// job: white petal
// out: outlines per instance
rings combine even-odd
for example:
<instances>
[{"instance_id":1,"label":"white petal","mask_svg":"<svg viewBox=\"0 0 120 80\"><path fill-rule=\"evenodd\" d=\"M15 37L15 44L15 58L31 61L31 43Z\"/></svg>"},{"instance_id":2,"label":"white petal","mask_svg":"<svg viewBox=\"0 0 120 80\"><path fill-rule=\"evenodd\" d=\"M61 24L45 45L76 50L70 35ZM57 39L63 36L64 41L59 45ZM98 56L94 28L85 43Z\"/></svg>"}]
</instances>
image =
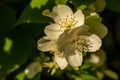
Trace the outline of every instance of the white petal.
<instances>
[{"instance_id":1,"label":"white petal","mask_svg":"<svg viewBox=\"0 0 120 80\"><path fill-rule=\"evenodd\" d=\"M52 50L51 45L55 44L55 42L51 41L48 39L46 38L48 37L42 37L44 38L40 38L37 42L38 50L45 51L43 52L51 51Z\"/></svg>"},{"instance_id":2,"label":"white petal","mask_svg":"<svg viewBox=\"0 0 120 80\"><path fill-rule=\"evenodd\" d=\"M61 69L63 69L67 67L68 63L65 57L60 57L56 55L55 56L55 60L60 68Z\"/></svg>"},{"instance_id":3,"label":"white petal","mask_svg":"<svg viewBox=\"0 0 120 80\"><path fill-rule=\"evenodd\" d=\"M85 25L82 25L82 26L74 28L71 32L73 33L71 34L76 33L76 35L81 36L79 35L83 35L87 33L89 29L89 26Z\"/></svg>"},{"instance_id":4,"label":"white petal","mask_svg":"<svg viewBox=\"0 0 120 80\"><path fill-rule=\"evenodd\" d=\"M72 53L74 55L70 55L66 56L68 61L70 65L74 67L77 66L81 66L83 57L81 52L77 51L75 51L74 54ZM68 52L68 54L70 53L72 52Z\"/></svg>"},{"instance_id":5,"label":"white petal","mask_svg":"<svg viewBox=\"0 0 120 80\"><path fill-rule=\"evenodd\" d=\"M94 52L100 49L101 45L102 45L102 41L101 40L97 35L93 34L87 37L87 38L90 42L91 43L89 48L88 46L89 52ZM89 43L88 42L88 44L89 44Z\"/></svg>"},{"instance_id":6,"label":"white petal","mask_svg":"<svg viewBox=\"0 0 120 80\"><path fill-rule=\"evenodd\" d=\"M34 62L30 64L29 64L25 70L25 73L28 79L32 79L36 74L42 70L42 67L39 62Z\"/></svg>"},{"instance_id":7,"label":"white petal","mask_svg":"<svg viewBox=\"0 0 120 80\"><path fill-rule=\"evenodd\" d=\"M62 32L64 31L60 30L60 26L57 24L53 24L46 26L46 27L44 31L47 36L50 40L57 40L61 33L64 33Z\"/></svg>"},{"instance_id":8,"label":"white petal","mask_svg":"<svg viewBox=\"0 0 120 80\"><path fill-rule=\"evenodd\" d=\"M74 15L74 19L76 23L75 22L75 27L78 27L84 24L84 19L85 21L84 15L81 10L79 10L75 12Z\"/></svg>"},{"instance_id":9,"label":"white petal","mask_svg":"<svg viewBox=\"0 0 120 80\"><path fill-rule=\"evenodd\" d=\"M71 9L66 5L57 5L59 6L55 6L52 11L52 14L55 22L58 22L59 19L62 19L68 17L66 16L70 16L74 14L73 13Z\"/></svg>"}]
</instances>

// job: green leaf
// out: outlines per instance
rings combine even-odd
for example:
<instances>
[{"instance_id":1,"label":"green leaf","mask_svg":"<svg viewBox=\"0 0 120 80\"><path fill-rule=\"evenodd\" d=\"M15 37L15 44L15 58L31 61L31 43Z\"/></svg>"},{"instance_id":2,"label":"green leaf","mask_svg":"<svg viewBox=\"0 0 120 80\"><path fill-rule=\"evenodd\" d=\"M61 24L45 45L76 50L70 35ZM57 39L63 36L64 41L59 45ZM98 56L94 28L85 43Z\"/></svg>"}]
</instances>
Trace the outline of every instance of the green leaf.
<instances>
[{"instance_id":1,"label":"green leaf","mask_svg":"<svg viewBox=\"0 0 120 80\"><path fill-rule=\"evenodd\" d=\"M15 22L16 21L15 16L13 13L13 12L9 7L5 6L1 6L0 9L0 33L2 34L3 31L4 33L7 32L12 29L13 26Z\"/></svg>"},{"instance_id":2,"label":"green leaf","mask_svg":"<svg viewBox=\"0 0 120 80\"><path fill-rule=\"evenodd\" d=\"M82 80L98 80L96 76L86 73L83 73L82 76Z\"/></svg>"},{"instance_id":3,"label":"green leaf","mask_svg":"<svg viewBox=\"0 0 120 80\"><path fill-rule=\"evenodd\" d=\"M39 8L39 9L49 1L47 0L32 0L30 3L31 8Z\"/></svg>"},{"instance_id":4,"label":"green leaf","mask_svg":"<svg viewBox=\"0 0 120 80\"><path fill-rule=\"evenodd\" d=\"M105 0L96 0L93 4L96 9L96 12L100 12L103 11L106 6L106 4Z\"/></svg>"},{"instance_id":5,"label":"green leaf","mask_svg":"<svg viewBox=\"0 0 120 80\"><path fill-rule=\"evenodd\" d=\"M105 75L106 75L111 78L115 80L118 80L118 76L114 71L107 69L105 70L103 70Z\"/></svg>"},{"instance_id":6,"label":"green leaf","mask_svg":"<svg viewBox=\"0 0 120 80\"><path fill-rule=\"evenodd\" d=\"M73 4L76 8L76 9L80 9L78 8L82 5L89 5L95 1L96 0L71 0Z\"/></svg>"},{"instance_id":7,"label":"green leaf","mask_svg":"<svg viewBox=\"0 0 120 80\"><path fill-rule=\"evenodd\" d=\"M89 69L91 66L90 62L87 60L85 60L83 64L84 65L81 65L80 69L83 70Z\"/></svg>"},{"instance_id":8,"label":"green leaf","mask_svg":"<svg viewBox=\"0 0 120 80\"><path fill-rule=\"evenodd\" d=\"M99 16L95 13L96 14L94 14L90 16L86 17L85 24L89 26L90 27L89 31L92 33L93 33L97 34L100 38L104 38L108 32L107 28L103 23L102 25L101 20Z\"/></svg>"},{"instance_id":9,"label":"green leaf","mask_svg":"<svg viewBox=\"0 0 120 80\"><path fill-rule=\"evenodd\" d=\"M4 51L9 53L10 49L11 49L13 42L11 39L7 38L5 38Z\"/></svg>"},{"instance_id":10,"label":"green leaf","mask_svg":"<svg viewBox=\"0 0 120 80\"><path fill-rule=\"evenodd\" d=\"M51 19L47 17L42 15L42 13L44 9L53 7L53 5L51 4L53 4L51 0L32 0L26 9L23 11L16 24L17 25L25 23L48 23Z\"/></svg>"},{"instance_id":11,"label":"green leaf","mask_svg":"<svg viewBox=\"0 0 120 80\"><path fill-rule=\"evenodd\" d=\"M89 5L88 5L84 11L83 9L83 12L85 16L89 16L90 14L95 12L96 9L95 8L93 4Z\"/></svg>"},{"instance_id":12,"label":"green leaf","mask_svg":"<svg viewBox=\"0 0 120 80\"><path fill-rule=\"evenodd\" d=\"M0 37L0 67L1 65L0 72L0 78L1 78L12 71L13 71L19 67L19 66L25 62L31 53L32 51L32 42L31 37L26 31L20 30L15 30L17 29L11 31L11 33L10 31L8 35L3 35L5 36ZM6 49L4 49L4 46L10 46ZM11 44L9 43L12 42Z\"/></svg>"},{"instance_id":13,"label":"green leaf","mask_svg":"<svg viewBox=\"0 0 120 80\"><path fill-rule=\"evenodd\" d=\"M98 78L98 80L103 80L104 76L104 75L101 71L97 71L96 74Z\"/></svg>"},{"instance_id":14,"label":"green leaf","mask_svg":"<svg viewBox=\"0 0 120 80\"><path fill-rule=\"evenodd\" d=\"M25 74L26 73L22 72L18 74L17 73L16 78L18 80L24 80L25 76Z\"/></svg>"},{"instance_id":15,"label":"green leaf","mask_svg":"<svg viewBox=\"0 0 120 80\"><path fill-rule=\"evenodd\" d=\"M107 6L108 8L114 11L119 12L120 12L120 0L106 0Z\"/></svg>"},{"instance_id":16,"label":"green leaf","mask_svg":"<svg viewBox=\"0 0 120 80\"><path fill-rule=\"evenodd\" d=\"M67 0L55 0L55 2L57 5L60 4L66 4Z\"/></svg>"}]
</instances>

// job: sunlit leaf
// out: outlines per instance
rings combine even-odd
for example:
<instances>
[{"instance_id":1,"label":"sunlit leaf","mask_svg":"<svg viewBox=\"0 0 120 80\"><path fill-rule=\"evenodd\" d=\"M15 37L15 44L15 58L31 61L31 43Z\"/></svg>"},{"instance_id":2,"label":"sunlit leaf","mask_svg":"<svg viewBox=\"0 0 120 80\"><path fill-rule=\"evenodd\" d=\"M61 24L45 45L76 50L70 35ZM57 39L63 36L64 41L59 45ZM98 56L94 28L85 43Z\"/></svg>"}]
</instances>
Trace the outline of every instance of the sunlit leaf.
<instances>
[{"instance_id":1,"label":"sunlit leaf","mask_svg":"<svg viewBox=\"0 0 120 80\"><path fill-rule=\"evenodd\" d=\"M17 73L16 78L18 80L24 80L25 76L25 74L26 73L22 72L18 74Z\"/></svg>"},{"instance_id":2,"label":"sunlit leaf","mask_svg":"<svg viewBox=\"0 0 120 80\"><path fill-rule=\"evenodd\" d=\"M47 0L32 0L30 3L31 8L39 8L39 9L49 1Z\"/></svg>"},{"instance_id":3,"label":"sunlit leaf","mask_svg":"<svg viewBox=\"0 0 120 80\"><path fill-rule=\"evenodd\" d=\"M58 4L66 4L67 0L55 0L55 3Z\"/></svg>"},{"instance_id":4,"label":"sunlit leaf","mask_svg":"<svg viewBox=\"0 0 120 80\"><path fill-rule=\"evenodd\" d=\"M88 5L83 5L79 6L80 11L81 10L84 10L87 6Z\"/></svg>"},{"instance_id":5,"label":"sunlit leaf","mask_svg":"<svg viewBox=\"0 0 120 80\"><path fill-rule=\"evenodd\" d=\"M13 42L11 39L7 38L5 38L4 51L9 53L12 46Z\"/></svg>"}]
</instances>

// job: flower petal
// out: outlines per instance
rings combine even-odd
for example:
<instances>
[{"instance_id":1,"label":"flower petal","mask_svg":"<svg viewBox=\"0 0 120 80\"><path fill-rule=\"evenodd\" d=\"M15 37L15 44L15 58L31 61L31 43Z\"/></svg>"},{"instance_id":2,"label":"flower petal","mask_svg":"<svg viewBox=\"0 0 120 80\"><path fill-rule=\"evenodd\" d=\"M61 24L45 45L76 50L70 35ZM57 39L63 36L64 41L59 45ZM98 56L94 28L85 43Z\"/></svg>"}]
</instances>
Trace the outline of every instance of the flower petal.
<instances>
[{"instance_id":1,"label":"flower petal","mask_svg":"<svg viewBox=\"0 0 120 80\"><path fill-rule=\"evenodd\" d=\"M76 50L74 53L74 54L70 52L67 53L70 54L66 56L67 59L70 65L74 67L77 66L81 66L83 58L82 53ZM71 54L73 55L70 55Z\"/></svg>"},{"instance_id":2,"label":"flower petal","mask_svg":"<svg viewBox=\"0 0 120 80\"><path fill-rule=\"evenodd\" d=\"M81 10L79 10L75 12L74 15L74 19L76 23L75 22L75 27L78 27L84 24L84 19L85 21L84 15Z\"/></svg>"},{"instance_id":3,"label":"flower petal","mask_svg":"<svg viewBox=\"0 0 120 80\"><path fill-rule=\"evenodd\" d=\"M38 50L40 50L44 52L51 51L52 49L50 46L56 43L52 41L51 41L46 37L42 37L44 38L40 38L37 42L38 48Z\"/></svg>"},{"instance_id":4,"label":"flower petal","mask_svg":"<svg viewBox=\"0 0 120 80\"><path fill-rule=\"evenodd\" d=\"M90 47L88 47L89 52L94 52L100 49L101 45L102 45L102 41L101 40L97 35L93 34L91 35L86 37L90 42ZM89 42L88 43L89 45Z\"/></svg>"},{"instance_id":5,"label":"flower petal","mask_svg":"<svg viewBox=\"0 0 120 80\"><path fill-rule=\"evenodd\" d=\"M25 70L25 73L28 79L32 79L36 74L42 70L42 67L39 62L34 62L30 64L29 64Z\"/></svg>"},{"instance_id":6,"label":"flower petal","mask_svg":"<svg viewBox=\"0 0 120 80\"><path fill-rule=\"evenodd\" d=\"M47 36L50 40L57 40L61 33L63 32L58 24L53 24L46 26L46 27L44 31Z\"/></svg>"},{"instance_id":7,"label":"flower petal","mask_svg":"<svg viewBox=\"0 0 120 80\"><path fill-rule=\"evenodd\" d=\"M73 15L73 13L71 9L67 6L65 5L57 5L59 6L55 6L52 11L52 15L54 19L55 22L57 23L59 19L67 18L69 16Z\"/></svg>"},{"instance_id":8,"label":"flower petal","mask_svg":"<svg viewBox=\"0 0 120 80\"><path fill-rule=\"evenodd\" d=\"M60 68L61 69L63 69L67 67L68 63L65 57L60 57L57 55L55 55L55 60Z\"/></svg>"},{"instance_id":9,"label":"flower petal","mask_svg":"<svg viewBox=\"0 0 120 80\"><path fill-rule=\"evenodd\" d=\"M82 25L82 26L74 28L71 32L72 32L71 35L74 33L79 36L82 35L86 34L88 32L89 28L90 27L86 25Z\"/></svg>"}]
</instances>

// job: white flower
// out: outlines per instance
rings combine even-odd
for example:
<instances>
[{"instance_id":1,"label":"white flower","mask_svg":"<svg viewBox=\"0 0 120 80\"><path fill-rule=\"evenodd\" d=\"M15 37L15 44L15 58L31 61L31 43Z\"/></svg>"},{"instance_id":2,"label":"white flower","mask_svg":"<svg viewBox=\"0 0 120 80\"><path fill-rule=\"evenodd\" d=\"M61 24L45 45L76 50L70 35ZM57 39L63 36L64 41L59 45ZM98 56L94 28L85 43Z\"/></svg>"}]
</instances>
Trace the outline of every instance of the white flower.
<instances>
[{"instance_id":1,"label":"white flower","mask_svg":"<svg viewBox=\"0 0 120 80\"><path fill-rule=\"evenodd\" d=\"M47 51L51 51L53 54L54 52L55 60L60 68L63 69L66 67L67 67L68 64L74 67L75 66L80 66L82 63L83 58L83 54L81 53L89 52L93 52L97 50L101 47L101 43L102 43L100 38L96 35L88 32L88 26L84 25L84 16L80 10L77 11L73 14L72 10L67 6L65 5L59 5L54 7L51 13L49 13L49 16L52 17L55 23L53 23L47 26L46 27L44 31L46 35L42 38L39 39L37 43L38 45L38 49L45 52Z\"/></svg>"},{"instance_id":2,"label":"white flower","mask_svg":"<svg viewBox=\"0 0 120 80\"><path fill-rule=\"evenodd\" d=\"M25 73L28 79L32 79L36 74L42 70L42 67L39 62L31 62L33 63L29 64L25 70Z\"/></svg>"},{"instance_id":3,"label":"white flower","mask_svg":"<svg viewBox=\"0 0 120 80\"><path fill-rule=\"evenodd\" d=\"M53 23L49 25L46 26L44 31L46 35L47 36L42 37L44 38L39 39L37 43L38 43L38 49L42 51L51 51L51 47L50 46L55 44L55 43L59 37L64 31L64 30L68 29L72 29L76 27L78 27L84 24L84 15L83 15L81 10L79 10L73 14L72 10L67 6L65 5L57 5L59 6L55 6L52 11L53 12L49 13L49 16L53 18L55 23Z\"/></svg>"},{"instance_id":4,"label":"white flower","mask_svg":"<svg viewBox=\"0 0 120 80\"><path fill-rule=\"evenodd\" d=\"M99 55L98 57L96 54L91 54L90 58L90 62L94 64L98 64L100 61Z\"/></svg>"},{"instance_id":5,"label":"white flower","mask_svg":"<svg viewBox=\"0 0 120 80\"><path fill-rule=\"evenodd\" d=\"M99 67L103 65L105 63L106 59L106 52L103 50L101 49L91 54L89 60L94 66Z\"/></svg>"},{"instance_id":6,"label":"white flower","mask_svg":"<svg viewBox=\"0 0 120 80\"><path fill-rule=\"evenodd\" d=\"M51 25L46 26L45 31L44 31L47 36L50 40L54 40L58 39L59 35L63 33L64 31L64 30L68 29L72 29L76 27L78 27L84 24L84 16L81 10L76 11L73 15L73 13L71 9L72 8L70 8L66 5L59 5L54 7L53 8L53 9L51 13L49 11L49 16L52 17L55 23L49 24Z\"/></svg>"},{"instance_id":7,"label":"white flower","mask_svg":"<svg viewBox=\"0 0 120 80\"><path fill-rule=\"evenodd\" d=\"M83 25L83 26L75 28L76 29L71 30L67 30L63 33L61 34L59 38L57 43L59 52L64 54L63 57L65 57L68 62L71 66L80 66L82 63L82 53L87 52L94 52L100 48L101 47L101 43L102 43L100 38L96 35L88 32L88 27L87 25ZM59 61L56 60L58 64L58 65L62 63L64 63L59 60ZM60 58L62 61L62 58L61 57L57 57L56 59Z\"/></svg>"},{"instance_id":8,"label":"white flower","mask_svg":"<svg viewBox=\"0 0 120 80\"><path fill-rule=\"evenodd\" d=\"M80 66L82 63L83 58L82 53L87 52L93 52L97 50L101 47L102 42L100 38L96 35L88 32L88 28L89 29L87 25L85 25L72 29L68 29L66 30L61 34L56 42L50 40L44 37L44 41L42 41L43 39L42 37L39 41L38 39L38 49L43 51L50 51L54 52L55 56L55 59L60 68L63 69L68 65L68 62L71 66L75 67L73 66ZM47 50L46 49L47 47Z\"/></svg>"}]
</instances>

